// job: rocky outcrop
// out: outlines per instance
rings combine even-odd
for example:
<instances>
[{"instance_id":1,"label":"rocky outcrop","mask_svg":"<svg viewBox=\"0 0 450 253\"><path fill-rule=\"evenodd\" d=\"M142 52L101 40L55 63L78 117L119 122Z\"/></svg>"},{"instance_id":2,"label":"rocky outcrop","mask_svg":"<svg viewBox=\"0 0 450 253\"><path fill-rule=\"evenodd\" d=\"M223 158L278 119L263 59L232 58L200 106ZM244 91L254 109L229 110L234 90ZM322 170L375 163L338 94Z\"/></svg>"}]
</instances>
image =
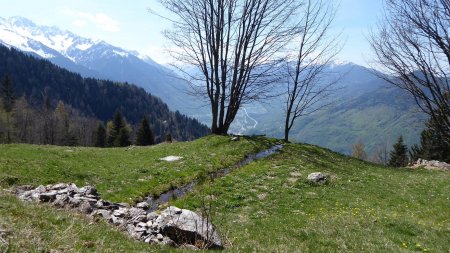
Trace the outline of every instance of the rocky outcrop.
<instances>
[{"instance_id":1,"label":"rocky outcrop","mask_svg":"<svg viewBox=\"0 0 450 253\"><path fill-rule=\"evenodd\" d=\"M181 209L172 206L164 210L159 214L147 211L149 207L148 203L144 202L138 203L134 207L130 207L126 204L116 203L109 202L101 199L95 188L88 186L79 188L74 184L56 184L54 185L40 186L35 188L28 186L24 186L16 188L16 193L21 200L28 201L45 202L60 208L66 208L75 209L79 212L90 215L95 218L105 219L110 223L119 226L128 233L130 237L152 244L204 248L224 248L216 231L210 221L189 210Z\"/></svg>"},{"instance_id":2,"label":"rocky outcrop","mask_svg":"<svg viewBox=\"0 0 450 253\"><path fill-rule=\"evenodd\" d=\"M413 163L408 166L414 168L423 167L427 169L439 169L450 170L450 164L447 163L434 160L429 161L424 159L420 159L420 158L415 162Z\"/></svg>"},{"instance_id":3,"label":"rocky outcrop","mask_svg":"<svg viewBox=\"0 0 450 253\"><path fill-rule=\"evenodd\" d=\"M323 173L319 172L315 172L308 175L307 179L310 183L317 184L322 184L326 183L327 179L325 175Z\"/></svg>"}]
</instances>

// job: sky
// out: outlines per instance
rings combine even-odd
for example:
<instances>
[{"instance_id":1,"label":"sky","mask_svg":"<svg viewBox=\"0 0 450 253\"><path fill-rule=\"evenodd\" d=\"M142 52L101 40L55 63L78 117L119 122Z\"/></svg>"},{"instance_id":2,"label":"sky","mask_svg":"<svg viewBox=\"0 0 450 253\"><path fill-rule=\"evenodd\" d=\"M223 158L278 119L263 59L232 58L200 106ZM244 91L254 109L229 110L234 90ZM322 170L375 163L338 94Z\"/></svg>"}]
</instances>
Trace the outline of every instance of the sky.
<instances>
[{"instance_id":1,"label":"sky","mask_svg":"<svg viewBox=\"0 0 450 253\"><path fill-rule=\"evenodd\" d=\"M165 16L169 15L156 0L134 0L130 1L116 0L0 0L0 17L7 18L15 16L19 16L27 18L39 25L56 26L64 30L68 30L83 37L99 40L103 40L113 45L129 50L135 50L150 57L158 63L166 64L171 61L165 49L171 45L162 35L162 31L171 28L170 22L150 13L149 8ZM336 33L342 32L345 45L338 57L338 61L347 61L366 66L370 63L371 50L366 38L372 28L376 28L377 20L381 17L383 0L324 0L328 1L334 1L339 4L338 11L333 28Z\"/></svg>"}]
</instances>

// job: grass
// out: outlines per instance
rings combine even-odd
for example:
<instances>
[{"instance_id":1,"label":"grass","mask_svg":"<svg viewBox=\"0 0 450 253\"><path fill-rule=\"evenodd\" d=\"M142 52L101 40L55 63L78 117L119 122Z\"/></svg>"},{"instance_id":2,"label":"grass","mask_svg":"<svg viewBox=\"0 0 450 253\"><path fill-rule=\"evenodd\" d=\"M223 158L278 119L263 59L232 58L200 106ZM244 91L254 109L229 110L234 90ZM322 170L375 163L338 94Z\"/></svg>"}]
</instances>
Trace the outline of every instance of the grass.
<instances>
[{"instance_id":1,"label":"grass","mask_svg":"<svg viewBox=\"0 0 450 253\"><path fill-rule=\"evenodd\" d=\"M450 252L450 173L446 171L436 171L386 168L343 156L314 146L292 144L286 146L281 154L253 163L218 180L198 187L196 192L185 198L174 201L177 206L190 209L200 209L205 201L213 206L211 210L216 225L227 238L230 252L407 252L411 251L424 252ZM307 174L318 171L326 173L330 179L328 184L320 186L311 185L306 180Z\"/></svg>"},{"instance_id":2,"label":"grass","mask_svg":"<svg viewBox=\"0 0 450 253\"><path fill-rule=\"evenodd\" d=\"M223 178L210 181L196 187L194 193L171 202L178 207L199 210L207 204L212 204L213 221L227 245L228 252L450 252L450 172L438 171L386 168L344 156L311 145L287 144L280 153L252 163L232 172ZM44 184L54 182L65 182L90 183L96 186L105 199L132 202L149 192L156 193L223 167L229 166L249 154L266 147L274 140L254 139L243 139L238 142L232 142L226 137L210 136L193 142L159 145L151 148L119 149L101 149L14 145L0 146L0 178L4 189L12 184ZM3 193L0 197L0 227L12 231L13 251L36 251L47 250L85 252L121 252L181 251L177 249L150 246L129 239L115 228L103 222L93 222L85 217L69 211L58 210L44 205L22 203L9 194ZM325 172L330 180L328 184L317 186L309 184L306 180L307 174L317 171ZM185 157L181 161L173 163L162 162L157 159L169 155L179 155ZM79 178L79 174L89 176Z\"/></svg>"},{"instance_id":3,"label":"grass","mask_svg":"<svg viewBox=\"0 0 450 253\"><path fill-rule=\"evenodd\" d=\"M116 202L135 202L151 194L157 195L167 190L187 183L210 172L230 166L243 159L247 154L254 153L270 146L270 141L262 138L243 138L238 142L231 141L229 137L219 136L208 136L193 142L162 144L149 147L119 148L110 148L106 149L96 148L43 146L21 144L13 145L0 145L0 187L29 184L36 186L62 182L73 182L80 186L90 184L95 186L103 198ZM174 162L169 162L158 160L168 155L183 156L181 160Z\"/></svg>"}]
</instances>

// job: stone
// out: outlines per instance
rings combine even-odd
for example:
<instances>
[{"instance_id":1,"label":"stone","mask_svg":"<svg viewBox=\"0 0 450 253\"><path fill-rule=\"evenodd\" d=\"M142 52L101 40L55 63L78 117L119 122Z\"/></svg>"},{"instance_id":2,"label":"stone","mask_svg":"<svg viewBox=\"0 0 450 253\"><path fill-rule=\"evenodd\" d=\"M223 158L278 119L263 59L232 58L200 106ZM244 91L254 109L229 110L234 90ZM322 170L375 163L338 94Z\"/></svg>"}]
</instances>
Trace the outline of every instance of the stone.
<instances>
[{"instance_id":1,"label":"stone","mask_svg":"<svg viewBox=\"0 0 450 253\"><path fill-rule=\"evenodd\" d=\"M157 219L158 218L158 214L157 214L154 212L149 212L151 213L147 213L147 220L151 220L152 221Z\"/></svg>"},{"instance_id":2,"label":"stone","mask_svg":"<svg viewBox=\"0 0 450 253\"><path fill-rule=\"evenodd\" d=\"M99 200L95 203L95 207L100 209L101 208L105 207L104 206L104 204L102 200Z\"/></svg>"},{"instance_id":3,"label":"stone","mask_svg":"<svg viewBox=\"0 0 450 253\"><path fill-rule=\"evenodd\" d=\"M39 193L43 193L47 191L46 187L41 185L39 186L32 191Z\"/></svg>"},{"instance_id":4,"label":"stone","mask_svg":"<svg viewBox=\"0 0 450 253\"><path fill-rule=\"evenodd\" d=\"M78 189L78 193L82 194L83 195L97 195L97 192L95 188L91 186L85 186L83 187Z\"/></svg>"},{"instance_id":5,"label":"stone","mask_svg":"<svg viewBox=\"0 0 450 253\"><path fill-rule=\"evenodd\" d=\"M128 214L128 210L125 208L120 207L119 209L113 211L113 215L117 217L124 217Z\"/></svg>"},{"instance_id":6,"label":"stone","mask_svg":"<svg viewBox=\"0 0 450 253\"><path fill-rule=\"evenodd\" d=\"M57 194L56 199L53 203L53 205L57 207L61 207L61 208L66 206L67 203L68 205L69 197L67 195L63 194L62 195L58 195Z\"/></svg>"},{"instance_id":7,"label":"stone","mask_svg":"<svg viewBox=\"0 0 450 253\"><path fill-rule=\"evenodd\" d=\"M125 222L125 220L119 217L114 216L113 215L111 220L113 224L118 225L123 225Z\"/></svg>"},{"instance_id":8,"label":"stone","mask_svg":"<svg viewBox=\"0 0 450 253\"><path fill-rule=\"evenodd\" d=\"M162 234L170 238L175 244L186 244L184 243L195 245L200 240L206 248L223 248L222 243L213 225L205 219L192 211L171 206L164 210L156 220L156 222L159 226Z\"/></svg>"},{"instance_id":9,"label":"stone","mask_svg":"<svg viewBox=\"0 0 450 253\"><path fill-rule=\"evenodd\" d=\"M90 202L94 204L97 203L98 200L93 198L83 197L79 197L80 200L84 202Z\"/></svg>"},{"instance_id":10,"label":"stone","mask_svg":"<svg viewBox=\"0 0 450 253\"><path fill-rule=\"evenodd\" d=\"M78 198L74 197L73 198L69 198L69 202L68 200L70 206L74 208L79 206L80 205L82 201Z\"/></svg>"},{"instance_id":11,"label":"stone","mask_svg":"<svg viewBox=\"0 0 450 253\"><path fill-rule=\"evenodd\" d=\"M309 174L307 178L309 182L318 184L322 184L326 182L326 178L324 174L320 172L316 172Z\"/></svg>"},{"instance_id":12,"label":"stone","mask_svg":"<svg viewBox=\"0 0 450 253\"><path fill-rule=\"evenodd\" d=\"M150 205L148 204L150 203L145 202L141 202L136 204L136 208L147 209L148 209Z\"/></svg>"},{"instance_id":13,"label":"stone","mask_svg":"<svg viewBox=\"0 0 450 253\"><path fill-rule=\"evenodd\" d=\"M163 241L164 237L162 234L157 234L156 238L160 241Z\"/></svg>"},{"instance_id":14,"label":"stone","mask_svg":"<svg viewBox=\"0 0 450 253\"><path fill-rule=\"evenodd\" d=\"M146 216L146 214L145 210L138 208L133 207L129 209L129 213L130 217L135 218L133 217L142 216L140 215Z\"/></svg>"},{"instance_id":15,"label":"stone","mask_svg":"<svg viewBox=\"0 0 450 253\"><path fill-rule=\"evenodd\" d=\"M150 235L144 238L144 240L145 243L149 243L152 241L150 240L154 238Z\"/></svg>"},{"instance_id":16,"label":"stone","mask_svg":"<svg viewBox=\"0 0 450 253\"><path fill-rule=\"evenodd\" d=\"M39 200L43 202L51 202L56 199L56 195L57 195L55 191L51 191L53 192L47 192L39 194Z\"/></svg>"},{"instance_id":17,"label":"stone","mask_svg":"<svg viewBox=\"0 0 450 253\"><path fill-rule=\"evenodd\" d=\"M50 187L51 190L59 190L66 189L68 185L64 183L58 183L60 184L56 184Z\"/></svg>"},{"instance_id":18,"label":"stone","mask_svg":"<svg viewBox=\"0 0 450 253\"><path fill-rule=\"evenodd\" d=\"M79 211L83 213L90 214L93 210L93 209L92 205L88 202L82 202L78 208Z\"/></svg>"},{"instance_id":19,"label":"stone","mask_svg":"<svg viewBox=\"0 0 450 253\"><path fill-rule=\"evenodd\" d=\"M120 203L114 204L120 206L121 207L125 207L129 208L131 206L127 203L122 202Z\"/></svg>"},{"instance_id":20,"label":"stone","mask_svg":"<svg viewBox=\"0 0 450 253\"><path fill-rule=\"evenodd\" d=\"M110 211L106 210L96 210L91 214L94 216L100 216L109 221L113 218L112 217Z\"/></svg>"}]
</instances>

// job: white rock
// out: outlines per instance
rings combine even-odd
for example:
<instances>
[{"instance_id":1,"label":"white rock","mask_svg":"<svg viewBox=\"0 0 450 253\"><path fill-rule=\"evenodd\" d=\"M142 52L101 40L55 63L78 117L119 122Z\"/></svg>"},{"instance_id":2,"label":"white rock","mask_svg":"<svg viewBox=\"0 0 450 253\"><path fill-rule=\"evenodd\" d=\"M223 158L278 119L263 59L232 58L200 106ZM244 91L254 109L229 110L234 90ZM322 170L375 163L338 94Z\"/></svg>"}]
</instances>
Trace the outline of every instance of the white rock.
<instances>
[{"instance_id":1,"label":"white rock","mask_svg":"<svg viewBox=\"0 0 450 253\"><path fill-rule=\"evenodd\" d=\"M160 226L161 233L168 237L176 243L181 244L187 243L190 244L195 244L198 240L203 241L208 248L223 248L222 243L215 229L211 223L194 212L172 206L164 210L157 219L155 223Z\"/></svg>"},{"instance_id":2,"label":"white rock","mask_svg":"<svg viewBox=\"0 0 450 253\"><path fill-rule=\"evenodd\" d=\"M326 182L326 178L324 174L320 172L315 172L310 174L309 174L307 178L308 180L309 181L313 183L324 183Z\"/></svg>"},{"instance_id":3,"label":"white rock","mask_svg":"<svg viewBox=\"0 0 450 253\"><path fill-rule=\"evenodd\" d=\"M182 159L184 157L178 156L169 156L165 157L159 159L165 161L169 162L172 162L177 161Z\"/></svg>"}]
</instances>

